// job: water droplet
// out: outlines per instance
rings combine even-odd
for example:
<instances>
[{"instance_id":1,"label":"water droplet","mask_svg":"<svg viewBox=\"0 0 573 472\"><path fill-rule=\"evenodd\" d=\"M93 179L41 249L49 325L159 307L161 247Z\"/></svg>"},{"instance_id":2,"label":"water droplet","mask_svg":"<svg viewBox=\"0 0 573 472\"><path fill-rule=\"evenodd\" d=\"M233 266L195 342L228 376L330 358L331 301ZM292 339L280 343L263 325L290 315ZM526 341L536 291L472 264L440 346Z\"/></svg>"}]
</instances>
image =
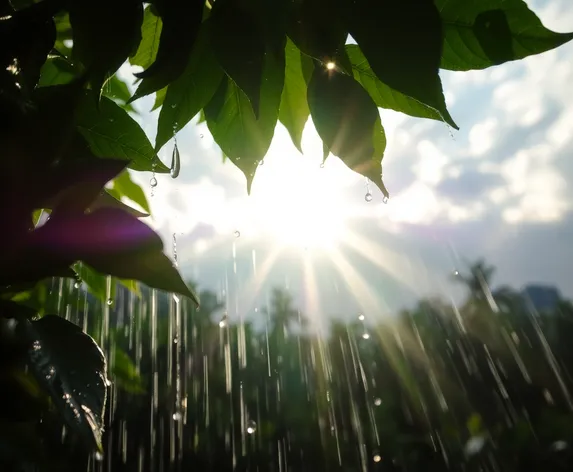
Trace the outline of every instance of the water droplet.
<instances>
[{"instance_id":1,"label":"water droplet","mask_svg":"<svg viewBox=\"0 0 573 472\"><path fill-rule=\"evenodd\" d=\"M154 175L150 180L150 184L152 188L155 188L157 185L157 180Z\"/></svg>"},{"instance_id":2,"label":"water droplet","mask_svg":"<svg viewBox=\"0 0 573 472\"><path fill-rule=\"evenodd\" d=\"M200 134L199 136L202 140L204 138L204 134Z\"/></svg>"},{"instance_id":3,"label":"water droplet","mask_svg":"<svg viewBox=\"0 0 573 472\"><path fill-rule=\"evenodd\" d=\"M171 105L171 108L174 109L177 107L177 104L175 103Z\"/></svg>"},{"instance_id":4,"label":"water droplet","mask_svg":"<svg viewBox=\"0 0 573 472\"><path fill-rule=\"evenodd\" d=\"M237 238L239 238L241 234L240 231L236 230L234 233L234 236Z\"/></svg>"},{"instance_id":5,"label":"water droplet","mask_svg":"<svg viewBox=\"0 0 573 472\"><path fill-rule=\"evenodd\" d=\"M74 288L77 289L79 289L81 284L79 281L76 281L74 284Z\"/></svg>"},{"instance_id":6,"label":"water droplet","mask_svg":"<svg viewBox=\"0 0 573 472\"><path fill-rule=\"evenodd\" d=\"M369 333L365 333L361 336L364 337L362 338L366 340L370 338L370 337Z\"/></svg>"},{"instance_id":7,"label":"water droplet","mask_svg":"<svg viewBox=\"0 0 573 472\"><path fill-rule=\"evenodd\" d=\"M382 201L383 201L384 204L387 204L389 200L390 199L386 196L384 196Z\"/></svg>"},{"instance_id":8,"label":"water droplet","mask_svg":"<svg viewBox=\"0 0 573 472\"><path fill-rule=\"evenodd\" d=\"M453 272L454 276L459 276L460 274L461 273L457 270L454 270Z\"/></svg>"},{"instance_id":9,"label":"water droplet","mask_svg":"<svg viewBox=\"0 0 573 472\"><path fill-rule=\"evenodd\" d=\"M336 64L334 62L330 61L331 62L327 62L326 65L327 70L334 70L336 68Z\"/></svg>"},{"instance_id":10,"label":"water droplet","mask_svg":"<svg viewBox=\"0 0 573 472\"><path fill-rule=\"evenodd\" d=\"M373 456L373 461L376 463L381 462L382 458L380 454L376 453Z\"/></svg>"},{"instance_id":11,"label":"water droplet","mask_svg":"<svg viewBox=\"0 0 573 472\"><path fill-rule=\"evenodd\" d=\"M561 440L557 440L551 445L551 449L555 451L562 451L568 448L568 445L566 441Z\"/></svg>"},{"instance_id":12,"label":"water droplet","mask_svg":"<svg viewBox=\"0 0 573 472\"><path fill-rule=\"evenodd\" d=\"M365 317L363 314L360 314L358 317L358 318L360 321L364 321Z\"/></svg>"},{"instance_id":13,"label":"water droplet","mask_svg":"<svg viewBox=\"0 0 573 472\"><path fill-rule=\"evenodd\" d=\"M224 319L219 322L219 327L221 328L225 328L227 325L227 321Z\"/></svg>"},{"instance_id":14,"label":"water droplet","mask_svg":"<svg viewBox=\"0 0 573 472\"><path fill-rule=\"evenodd\" d=\"M182 416L180 412L177 412L173 413L172 417L174 421L180 421L182 418Z\"/></svg>"},{"instance_id":15,"label":"water droplet","mask_svg":"<svg viewBox=\"0 0 573 472\"><path fill-rule=\"evenodd\" d=\"M112 298L108 298L106 302L108 306L111 306L113 304L113 300Z\"/></svg>"},{"instance_id":16,"label":"water droplet","mask_svg":"<svg viewBox=\"0 0 573 472\"><path fill-rule=\"evenodd\" d=\"M102 453L100 452L95 452L94 455L95 460L99 462L103 461L104 457Z\"/></svg>"},{"instance_id":17,"label":"water droplet","mask_svg":"<svg viewBox=\"0 0 573 472\"><path fill-rule=\"evenodd\" d=\"M259 162L259 166L265 165L264 164L264 160L260 160Z\"/></svg>"},{"instance_id":18,"label":"water droplet","mask_svg":"<svg viewBox=\"0 0 573 472\"><path fill-rule=\"evenodd\" d=\"M379 398L375 398L374 403L375 406L380 406L382 404L382 400Z\"/></svg>"},{"instance_id":19,"label":"water droplet","mask_svg":"<svg viewBox=\"0 0 573 472\"><path fill-rule=\"evenodd\" d=\"M322 162L320 165L320 168L324 168L325 166L324 162L323 164Z\"/></svg>"},{"instance_id":20,"label":"water droplet","mask_svg":"<svg viewBox=\"0 0 573 472\"><path fill-rule=\"evenodd\" d=\"M256 432L257 426L255 422L251 420L247 422L247 428L246 430L248 434L253 434Z\"/></svg>"},{"instance_id":21,"label":"water droplet","mask_svg":"<svg viewBox=\"0 0 573 472\"><path fill-rule=\"evenodd\" d=\"M174 338L173 339L173 343L176 344L178 343L178 338L176 337Z\"/></svg>"},{"instance_id":22,"label":"water droplet","mask_svg":"<svg viewBox=\"0 0 573 472\"><path fill-rule=\"evenodd\" d=\"M480 452L483 448L487 440L482 436L474 436L469 439L466 444L464 449L467 455L474 455Z\"/></svg>"},{"instance_id":23,"label":"water droplet","mask_svg":"<svg viewBox=\"0 0 573 472\"><path fill-rule=\"evenodd\" d=\"M175 143L172 154L172 159L170 173L171 177L174 179L178 177L180 172L180 155L177 144Z\"/></svg>"},{"instance_id":24,"label":"water droplet","mask_svg":"<svg viewBox=\"0 0 573 472\"><path fill-rule=\"evenodd\" d=\"M365 198L364 196L366 202L371 202L373 198L372 194L368 192L368 193L365 194Z\"/></svg>"},{"instance_id":25,"label":"water droplet","mask_svg":"<svg viewBox=\"0 0 573 472\"><path fill-rule=\"evenodd\" d=\"M35 340L37 341L34 341L32 347L34 351L37 351L41 349L41 344L39 340Z\"/></svg>"}]
</instances>

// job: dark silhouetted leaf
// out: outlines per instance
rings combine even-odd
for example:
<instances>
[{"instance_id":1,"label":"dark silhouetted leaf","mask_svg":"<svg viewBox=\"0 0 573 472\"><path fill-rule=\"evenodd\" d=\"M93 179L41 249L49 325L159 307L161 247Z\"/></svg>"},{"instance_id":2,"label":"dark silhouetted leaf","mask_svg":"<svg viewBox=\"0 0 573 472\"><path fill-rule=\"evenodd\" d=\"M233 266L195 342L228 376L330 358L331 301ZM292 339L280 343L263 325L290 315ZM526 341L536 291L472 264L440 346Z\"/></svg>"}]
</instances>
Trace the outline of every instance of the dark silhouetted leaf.
<instances>
[{"instance_id":1,"label":"dark silhouetted leaf","mask_svg":"<svg viewBox=\"0 0 573 472\"><path fill-rule=\"evenodd\" d=\"M418 101L408 96L394 90L379 80L370 67L366 59L357 45L347 45L346 49L352 65L354 76L368 92L378 107L383 108L392 109L415 117L426 118L447 122L451 126L458 130L458 128L444 105L443 110L437 110Z\"/></svg>"},{"instance_id":2,"label":"dark silhouetted leaf","mask_svg":"<svg viewBox=\"0 0 573 472\"><path fill-rule=\"evenodd\" d=\"M78 129L87 141L93 153L99 157L124 159L130 161L130 169L160 172L168 172L168 168L160 161L147 137L136 121L131 118L128 113L110 99L102 97L99 105L99 109L92 95L86 91L76 111L76 124Z\"/></svg>"},{"instance_id":3,"label":"dark silhouetted leaf","mask_svg":"<svg viewBox=\"0 0 573 472\"><path fill-rule=\"evenodd\" d=\"M441 67L445 69L464 71L474 69L482 69L511 60L517 60L553 49L573 39L573 33L556 33L545 28L539 19L522 0L468 0L463 2L450 0L435 0L443 21L444 38Z\"/></svg>"},{"instance_id":4,"label":"dark silhouetted leaf","mask_svg":"<svg viewBox=\"0 0 573 472\"><path fill-rule=\"evenodd\" d=\"M163 253L163 244L160 237L149 227L127 212L111 208L102 208L86 214L71 216L51 217L46 223L31 234L25 256L43 267L59 266L65 264L69 265L80 260L102 274L107 274L123 279L138 280L152 287L181 294L197 301L196 295L186 286L173 264Z\"/></svg>"},{"instance_id":5,"label":"dark silhouetted leaf","mask_svg":"<svg viewBox=\"0 0 573 472\"><path fill-rule=\"evenodd\" d=\"M331 61L341 65L348 73L350 68L344 49L348 33L347 28L340 19L335 3L330 0L307 0L300 2L292 2L287 29L288 36L296 45L301 52L316 59L321 62L326 63Z\"/></svg>"},{"instance_id":6,"label":"dark silhouetted leaf","mask_svg":"<svg viewBox=\"0 0 573 472\"><path fill-rule=\"evenodd\" d=\"M101 208L113 208L120 209L138 218L148 217L149 213L142 212L135 209L124 203L119 199L114 196L107 190L100 193L97 197L95 201L89 206L88 211L94 211Z\"/></svg>"},{"instance_id":7,"label":"dark silhouetted leaf","mask_svg":"<svg viewBox=\"0 0 573 472\"><path fill-rule=\"evenodd\" d=\"M194 46L202 21L205 2L201 0L171 0L164 8L160 8L160 15L162 19L163 26L160 33L160 39L155 60L147 69L135 75L143 79L132 99L133 100L157 91L165 87L178 78L184 71Z\"/></svg>"},{"instance_id":8,"label":"dark silhouetted leaf","mask_svg":"<svg viewBox=\"0 0 573 472\"><path fill-rule=\"evenodd\" d=\"M385 195L389 194L381 181L381 163L386 143L384 133L380 121L378 109L369 95L359 83L345 74L329 71L321 67L316 67L308 88L308 102L313 123L319 135L330 152L339 157L351 169L363 175L373 181Z\"/></svg>"},{"instance_id":9,"label":"dark silhouetted leaf","mask_svg":"<svg viewBox=\"0 0 573 472\"><path fill-rule=\"evenodd\" d=\"M48 315L37 321L27 321L21 325L22 333L29 346L28 351L29 365L41 386L47 391L61 414L67 426L84 441L88 448L102 452L103 417L106 401L106 391L108 382L106 361L102 351L91 337L86 334L77 326L57 316Z\"/></svg>"},{"instance_id":10,"label":"dark silhouetted leaf","mask_svg":"<svg viewBox=\"0 0 573 472\"><path fill-rule=\"evenodd\" d=\"M131 176L127 170L116 177L113 182L113 188L118 192L120 197L125 197L131 200L137 204L147 212L151 212L145 193L139 185L132 181Z\"/></svg>"},{"instance_id":11,"label":"dark silhouetted leaf","mask_svg":"<svg viewBox=\"0 0 573 472\"><path fill-rule=\"evenodd\" d=\"M264 37L258 23L247 9L241 7L235 2L217 2L214 7L210 20L211 43L217 59L224 70L249 100L256 118L259 116L263 76L265 64L265 44Z\"/></svg>"},{"instance_id":12,"label":"dark silhouetted leaf","mask_svg":"<svg viewBox=\"0 0 573 472\"><path fill-rule=\"evenodd\" d=\"M134 55L131 56L129 60L132 65L140 66L145 69L149 67L154 62L157 55L162 28L162 22L161 18L153 13L151 7L147 7L144 12L143 23L142 21L141 32L142 37L138 48Z\"/></svg>"},{"instance_id":13,"label":"dark silhouetted leaf","mask_svg":"<svg viewBox=\"0 0 573 472\"><path fill-rule=\"evenodd\" d=\"M224 74L209 47L207 30L203 29L198 39L186 69L181 76L168 87L159 118L156 142L156 150L158 150L189 122L211 99L220 84Z\"/></svg>"},{"instance_id":14,"label":"dark silhouetted leaf","mask_svg":"<svg viewBox=\"0 0 573 472\"><path fill-rule=\"evenodd\" d=\"M143 10L142 3L137 0L88 0L70 2L69 11L70 22L73 30L73 57L78 59L87 69L93 88L99 91L107 76L113 74L137 48L141 40L141 26L143 19Z\"/></svg>"},{"instance_id":15,"label":"dark silhouetted leaf","mask_svg":"<svg viewBox=\"0 0 573 472\"><path fill-rule=\"evenodd\" d=\"M125 169L126 161L111 159L80 159L61 163L50 170L50 175L44 176L45 183L38 185L40 193L37 208L47 208L53 210L53 215L64 213L82 213L95 202L103 191L104 185Z\"/></svg>"},{"instance_id":16,"label":"dark silhouetted leaf","mask_svg":"<svg viewBox=\"0 0 573 472\"><path fill-rule=\"evenodd\" d=\"M381 81L393 89L417 100L437 110L446 109L439 73L442 45L442 28L439 13L431 0L390 0L382 2L375 0L357 0L348 3L343 13L346 16L350 33L359 45L372 70Z\"/></svg>"},{"instance_id":17,"label":"dark silhouetted leaf","mask_svg":"<svg viewBox=\"0 0 573 472\"><path fill-rule=\"evenodd\" d=\"M286 62L284 87L282 93L279 111L279 120L288 130L292 140L299 151L302 152L301 142L303 130L308 119L309 113L307 101L307 82L303 74L302 61L313 62L307 56L303 56L296 46L292 41L288 40L285 50L285 58Z\"/></svg>"},{"instance_id":18,"label":"dark silhouetted leaf","mask_svg":"<svg viewBox=\"0 0 573 472\"><path fill-rule=\"evenodd\" d=\"M284 82L284 75L285 67L284 58L277 60L271 55L267 55L263 75L259 119L255 118L253 110L248 98L230 78L224 79L210 102L204 109L208 127L215 141L220 147L222 151L244 174L247 180L247 189L249 193L256 169L260 162L264 157L270 145L278 117L279 106Z\"/></svg>"}]
</instances>

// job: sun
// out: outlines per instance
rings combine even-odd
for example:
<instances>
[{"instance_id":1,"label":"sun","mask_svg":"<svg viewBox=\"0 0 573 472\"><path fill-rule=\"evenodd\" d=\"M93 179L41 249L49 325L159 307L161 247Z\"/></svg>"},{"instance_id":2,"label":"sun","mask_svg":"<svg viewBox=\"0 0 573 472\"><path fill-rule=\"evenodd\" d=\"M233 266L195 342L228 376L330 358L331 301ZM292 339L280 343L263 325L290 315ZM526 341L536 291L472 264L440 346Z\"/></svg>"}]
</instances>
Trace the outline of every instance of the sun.
<instances>
[{"instance_id":1,"label":"sun","mask_svg":"<svg viewBox=\"0 0 573 472\"><path fill-rule=\"evenodd\" d=\"M269 238L278 245L303 249L314 249L329 250L337 247L344 238L347 231L347 224L350 211L347 201L343 195L344 180L351 171L341 172L328 165L323 166L317 156L301 155L291 146L275 146L268 155L263 166L258 169L251 197L252 213L260 233Z\"/></svg>"}]
</instances>

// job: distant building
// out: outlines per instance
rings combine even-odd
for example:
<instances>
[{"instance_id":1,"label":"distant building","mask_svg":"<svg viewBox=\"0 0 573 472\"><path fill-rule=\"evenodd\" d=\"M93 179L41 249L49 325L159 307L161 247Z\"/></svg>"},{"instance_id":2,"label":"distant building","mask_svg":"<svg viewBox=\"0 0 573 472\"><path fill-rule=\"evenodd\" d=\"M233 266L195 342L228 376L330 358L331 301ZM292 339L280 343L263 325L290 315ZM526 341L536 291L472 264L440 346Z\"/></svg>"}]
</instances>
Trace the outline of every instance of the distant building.
<instances>
[{"instance_id":1,"label":"distant building","mask_svg":"<svg viewBox=\"0 0 573 472\"><path fill-rule=\"evenodd\" d=\"M557 308L558 304L561 299L561 295L559 291L556 287L552 286L537 285L531 284L532 285L527 285L522 289L521 294L524 299L527 308L531 309L532 308L541 313L553 312Z\"/></svg>"}]
</instances>

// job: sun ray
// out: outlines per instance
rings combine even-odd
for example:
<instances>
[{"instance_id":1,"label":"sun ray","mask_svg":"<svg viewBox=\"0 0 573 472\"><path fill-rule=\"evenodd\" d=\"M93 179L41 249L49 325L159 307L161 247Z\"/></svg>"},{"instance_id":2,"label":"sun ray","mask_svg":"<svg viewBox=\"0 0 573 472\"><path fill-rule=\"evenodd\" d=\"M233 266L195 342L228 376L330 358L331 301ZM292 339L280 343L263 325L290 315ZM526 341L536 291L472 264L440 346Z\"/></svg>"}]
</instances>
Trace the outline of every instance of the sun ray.
<instances>
[{"instance_id":1,"label":"sun ray","mask_svg":"<svg viewBox=\"0 0 573 472\"><path fill-rule=\"evenodd\" d=\"M254 302L260 294L264 284L272 270L278 258L282 251L282 247L279 244L272 249L269 255L265 258L256 271L249 279L246 284L241 290L241 301L240 306L247 307L251 307Z\"/></svg>"},{"instance_id":2,"label":"sun ray","mask_svg":"<svg viewBox=\"0 0 573 472\"><path fill-rule=\"evenodd\" d=\"M343 254L337 249L333 249L330 254L330 259L335 266L349 288L354 295L357 302L364 313L372 314L381 312L381 306L386 304L382 300L374 296L371 289L357 270L348 262ZM384 305L383 309L387 308Z\"/></svg>"},{"instance_id":3,"label":"sun ray","mask_svg":"<svg viewBox=\"0 0 573 472\"><path fill-rule=\"evenodd\" d=\"M340 242L348 246L396 280L418 295L420 291L418 283L408 277L408 272L413 273L412 261L408 259L374 243L366 238L355 233L348 231ZM412 270L404 270L405 267L410 267ZM415 271L420 273L420 270Z\"/></svg>"}]
</instances>

